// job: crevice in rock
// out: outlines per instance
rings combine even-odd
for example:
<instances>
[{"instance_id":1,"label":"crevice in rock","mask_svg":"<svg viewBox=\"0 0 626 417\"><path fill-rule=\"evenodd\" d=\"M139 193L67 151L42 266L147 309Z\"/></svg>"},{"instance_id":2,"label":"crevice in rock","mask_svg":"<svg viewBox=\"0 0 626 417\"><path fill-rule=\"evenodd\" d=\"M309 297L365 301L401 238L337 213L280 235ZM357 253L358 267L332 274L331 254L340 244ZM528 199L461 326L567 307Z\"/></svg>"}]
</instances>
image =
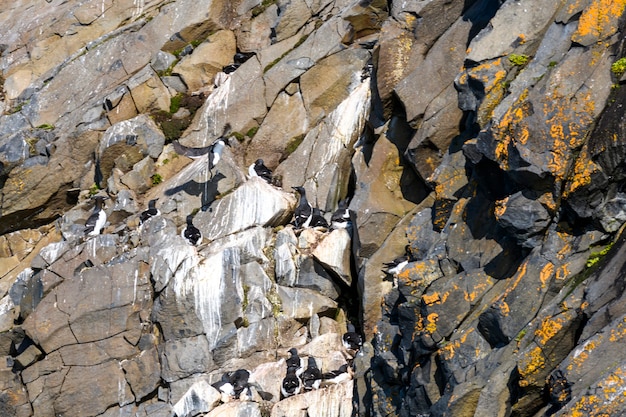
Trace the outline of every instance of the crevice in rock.
<instances>
[{"instance_id":1,"label":"crevice in rock","mask_svg":"<svg viewBox=\"0 0 626 417\"><path fill-rule=\"evenodd\" d=\"M484 28L488 25L490 21L495 15L500 7L505 2L502 0L466 0L462 14L464 20L472 22L472 28L470 29L466 46L468 46L475 36Z\"/></svg>"}]
</instances>

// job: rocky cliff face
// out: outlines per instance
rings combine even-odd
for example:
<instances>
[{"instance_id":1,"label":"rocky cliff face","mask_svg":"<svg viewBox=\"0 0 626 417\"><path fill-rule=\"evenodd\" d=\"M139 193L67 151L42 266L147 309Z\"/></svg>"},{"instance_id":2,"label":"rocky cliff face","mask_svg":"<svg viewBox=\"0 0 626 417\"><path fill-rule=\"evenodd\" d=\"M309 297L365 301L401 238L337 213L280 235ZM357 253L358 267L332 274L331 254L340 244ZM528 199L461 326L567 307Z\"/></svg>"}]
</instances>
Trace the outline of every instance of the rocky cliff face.
<instances>
[{"instance_id":1,"label":"rocky cliff face","mask_svg":"<svg viewBox=\"0 0 626 417\"><path fill-rule=\"evenodd\" d=\"M626 1L620 0L458 0L398 1L304 0L48 1L43 4L18 0L0 10L0 316L0 414L10 416L473 416L622 415L626 410L626 376L623 225L626 221L624 38ZM280 392L292 346L304 365L310 357L326 375L320 388L293 395ZM350 228L292 226L298 200L294 187L303 185L309 202L330 222L332 213L348 201ZM178 153L171 143L203 149L221 137L228 143L216 165ZM99 235L84 235L97 196L103 196L107 221ZM229 395L216 389L240 369L250 372L243 394ZM250 175L248 167L261 157L274 174L271 183ZM357 352L341 343L350 322L365 341ZM189 217L204 236L196 247L180 235ZM147 220L140 217L154 198L159 213ZM403 254L406 264L394 271L388 263ZM341 369L342 381L331 381L331 372Z\"/></svg>"}]
</instances>

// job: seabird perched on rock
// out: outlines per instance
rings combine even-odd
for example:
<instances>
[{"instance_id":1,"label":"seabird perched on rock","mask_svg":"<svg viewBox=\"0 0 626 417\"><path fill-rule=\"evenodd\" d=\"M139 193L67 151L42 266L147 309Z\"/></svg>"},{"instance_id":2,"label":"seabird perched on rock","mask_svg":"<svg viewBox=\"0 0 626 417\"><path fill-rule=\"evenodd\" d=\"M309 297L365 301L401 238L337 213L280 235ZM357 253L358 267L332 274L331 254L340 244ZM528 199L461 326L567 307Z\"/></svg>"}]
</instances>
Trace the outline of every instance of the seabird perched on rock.
<instances>
[{"instance_id":1,"label":"seabird perched on rock","mask_svg":"<svg viewBox=\"0 0 626 417\"><path fill-rule=\"evenodd\" d=\"M347 199L339 201L337 210L332 214L331 219L331 230L338 229L347 229L351 234L352 222L350 211L348 208Z\"/></svg>"},{"instance_id":2,"label":"seabird perched on rock","mask_svg":"<svg viewBox=\"0 0 626 417\"><path fill-rule=\"evenodd\" d=\"M202 233L198 228L193 225L193 217L191 214L186 217L186 225L181 232L181 236L187 240L190 244L195 246L199 244L202 240Z\"/></svg>"},{"instance_id":3,"label":"seabird perched on rock","mask_svg":"<svg viewBox=\"0 0 626 417\"><path fill-rule=\"evenodd\" d=\"M221 158L222 153L225 146L230 146L227 140L227 137L231 128L228 123L224 128L223 134L209 146L200 148L186 147L176 140L172 142L174 148L177 153L193 159L199 158L205 155L208 155L208 168L211 175L211 180L213 177L212 169L217 165Z\"/></svg>"},{"instance_id":4,"label":"seabird perched on rock","mask_svg":"<svg viewBox=\"0 0 626 417\"><path fill-rule=\"evenodd\" d=\"M359 350L362 346L362 338L356 331L355 326L348 322L347 329L348 330L342 337L342 341L343 345L348 351L355 352Z\"/></svg>"},{"instance_id":5,"label":"seabird perched on rock","mask_svg":"<svg viewBox=\"0 0 626 417\"><path fill-rule=\"evenodd\" d=\"M312 218L312 214L313 210L311 205L308 201L306 197L306 193L305 189L301 186L291 187L298 192L300 196L298 205L295 210L294 217L294 225L298 228L304 228L309 227Z\"/></svg>"},{"instance_id":6,"label":"seabird perched on rock","mask_svg":"<svg viewBox=\"0 0 626 417\"><path fill-rule=\"evenodd\" d=\"M314 357L308 357L308 366L301 375L301 378L304 390L307 391L314 389L318 389L320 385L322 377L322 373L317 366L316 362Z\"/></svg>"},{"instance_id":7,"label":"seabird perched on rock","mask_svg":"<svg viewBox=\"0 0 626 417\"><path fill-rule=\"evenodd\" d=\"M250 177L259 177L263 178L266 182L271 183L272 181L272 171L264 165L263 159L257 159L254 163L249 166L248 172Z\"/></svg>"},{"instance_id":8,"label":"seabird perched on rock","mask_svg":"<svg viewBox=\"0 0 626 417\"><path fill-rule=\"evenodd\" d=\"M223 373L221 380L211 385L225 395L232 398L238 398L241 394L248 386L248 382L250 375L249 371L242 369L237 369L239 370Z\"/></svg>"},{"instance_id":9,"label":"seabird perched on rock","mask_svg":"<svg viewBox=\"0 0 626 417\"><path fill-rule=\"evenodd\" d=\"M95 200L95 205L92 213L87 220L85 224L85 234L89 236L95 236L99 235L106 222L107 215L103 209L103 201L109 197L102 196L97 196L93 199Z\"/></svg>"},{"instance_id":10,"label":"seabird perched on rock","mask_svg":"<svg viewBox=\"0 0 626 417\"><path fill-rule=\"evenodd\" d=\"M393 286L394 288L398 286L398 279L397 275L413 260L412 256L410 252L410 245L405 246L405 254L401 256L396 258L390 262L384 263L386 270L382 271L393 276Z\"/></svg>"},{"instance_id":11,"label":"seabird perched on rock","mask_svg":"<svg viewBox=\"0 0 626 417\"><path fill-rule=\"evenodd\" d=\"M317 228L324 228L328 229L329 226L328 223L321 213L320 209L318 207L314 207L312 211L312 215L310 223L310 227Z\"/></svg>"},{"instance_id":12,"label":"seabird perched on rock","mask_svg":"<svg viewBox=\"0 0 626 417\"><path fill-rule=\"evenodd\" d=\"M161 214L159 210L156 207L156 205L157 199L153 199L149 201L148 205L148 209L144 211L140 214L140 223L142 224L152 217L157 216Z\"/></svg>"},{"instance_id":13,"label":"seabird perched on rock","mask_svg":"<svg viewBox=\"0 0 626 417\"><path fill-rule=\"evenodd\" d=\"M338 370L331 371L323 374L322 377L322 381L320 385L323 387L340 383L352 379L352 376L350 372L347 364L343 364Z\"/></svg>"},{"instance_id":14,"label":"seabird perched on rock","mask_svg":"<svg viewBox=\"0 0 626 417\"><path fill-rule=\"evenodd\" d=\"M410 261L410 256L406 254L396 258L392 262L383 263L386 268L386 272L393 275L397 275L399 273L407 266Z\"/></svg>"},{"instance_id":15,"label":"seabird perched on rock","mask_svg":"<svg viewBox=\"0 0 626 417\"><path fill-rule=\"evenodd\" d=\"M250 376L250 372L244 369L239 369L230 373L230 381L233 387L234 392L237 399L243 391L248 385L249 378Z\"/></svg>"},{"instance_id":16,"label":"seabird perched on rock","mask_svg":"<svg viewBox=\"0 0 626 417\"><path fill-rule=\"evenodd\" d=\"M296 348L291 348L288 352L290 356L286 361L287 369L287 373L294 372L298 377L304 370L302 366L300 357L298 355Z\"/></svg>"},{"instance_id":17,"label":"seabird perched on rock","mask_svg":"<svg viewBox=\"0 0 626 417\"><path fill-rule=\"evenodd\" d=\"M302 388L302 384L300 378L293 372L288 372L282 382L281 387L281 392L284 398L286 398L300 393Z\"/></svg>"}]
</instances>

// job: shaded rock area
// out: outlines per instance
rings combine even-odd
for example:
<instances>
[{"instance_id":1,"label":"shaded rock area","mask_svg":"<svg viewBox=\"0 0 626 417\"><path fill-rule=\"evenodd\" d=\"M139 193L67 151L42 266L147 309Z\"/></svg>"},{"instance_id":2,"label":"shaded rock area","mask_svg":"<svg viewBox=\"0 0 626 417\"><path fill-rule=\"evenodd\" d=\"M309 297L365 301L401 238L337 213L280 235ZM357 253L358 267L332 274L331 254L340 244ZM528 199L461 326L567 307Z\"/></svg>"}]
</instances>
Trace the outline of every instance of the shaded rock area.
<instances>
[{"instance_id":1,"label":"shaded rock area","mask_svg":"<svg viewBox=\"0 0 626 417\"><path fill-rule=\"evenodd\" d=\"M625 0L544 2L538 0L316 1L111 0L79 2L18 0L0 9L0 407L1 416L213 416L432 416L620 416L626 413L625 290L626 158L626 93ZM293 216L310 211L321 216L296 228ZM253 170L259 158L273 173L267 180ZM299 201L298 186L304 187L309 205Z\"/></svg>"}]
</instances>

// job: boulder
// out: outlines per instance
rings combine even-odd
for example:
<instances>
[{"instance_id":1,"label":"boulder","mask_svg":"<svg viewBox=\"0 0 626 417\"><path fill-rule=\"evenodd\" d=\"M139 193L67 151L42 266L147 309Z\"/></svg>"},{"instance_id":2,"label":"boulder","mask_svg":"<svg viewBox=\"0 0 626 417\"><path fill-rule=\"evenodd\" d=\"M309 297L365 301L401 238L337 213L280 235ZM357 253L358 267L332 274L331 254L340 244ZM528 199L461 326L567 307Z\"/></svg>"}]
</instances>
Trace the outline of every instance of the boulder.
<instances>
[{"instance_id":1,"label":"boulder","mask_svg":"<svg viewBox=\"0 0 626 417\"><path fill-rule=\"evenodd\" d=\"M173 412L179 417L191 417L201 413L205 413L209 412L219 404L221 397L221 393L207 382L205 381L199 381L194 383L178 402L173 407Z\"/></svg>"},{"instance_id":2,"label":"boulder","mask_svg":"<svg viewBox=\"0 0 626 417\"><path fill-rule=\"evenodd\" d=\"M235 38L233 32L227 30L223 30L210 35L207 40L196 47L191 54L183 57L172 69L172 73L177 74L181 77L187 87L191 91L197 91L207 85L212 85L216 74L222 71L222 68L232 62L233 57L236 51Z\"/></svg>"},{"instance_id":3,"label":"boulder","mask_svg":"<svg viewBox=\"0 0 626 417\"><path fill-rule=\"evenodd\" d=\"M213 240L247 229L256 225L267 227L276 226L286 223L291 217L296 204L294 196L274 187L258 177L254 177L238 188L232 193L219 200L212 206L210 211L197 213L197 223L205 238Z\"/></svg>"}]
</instances>

